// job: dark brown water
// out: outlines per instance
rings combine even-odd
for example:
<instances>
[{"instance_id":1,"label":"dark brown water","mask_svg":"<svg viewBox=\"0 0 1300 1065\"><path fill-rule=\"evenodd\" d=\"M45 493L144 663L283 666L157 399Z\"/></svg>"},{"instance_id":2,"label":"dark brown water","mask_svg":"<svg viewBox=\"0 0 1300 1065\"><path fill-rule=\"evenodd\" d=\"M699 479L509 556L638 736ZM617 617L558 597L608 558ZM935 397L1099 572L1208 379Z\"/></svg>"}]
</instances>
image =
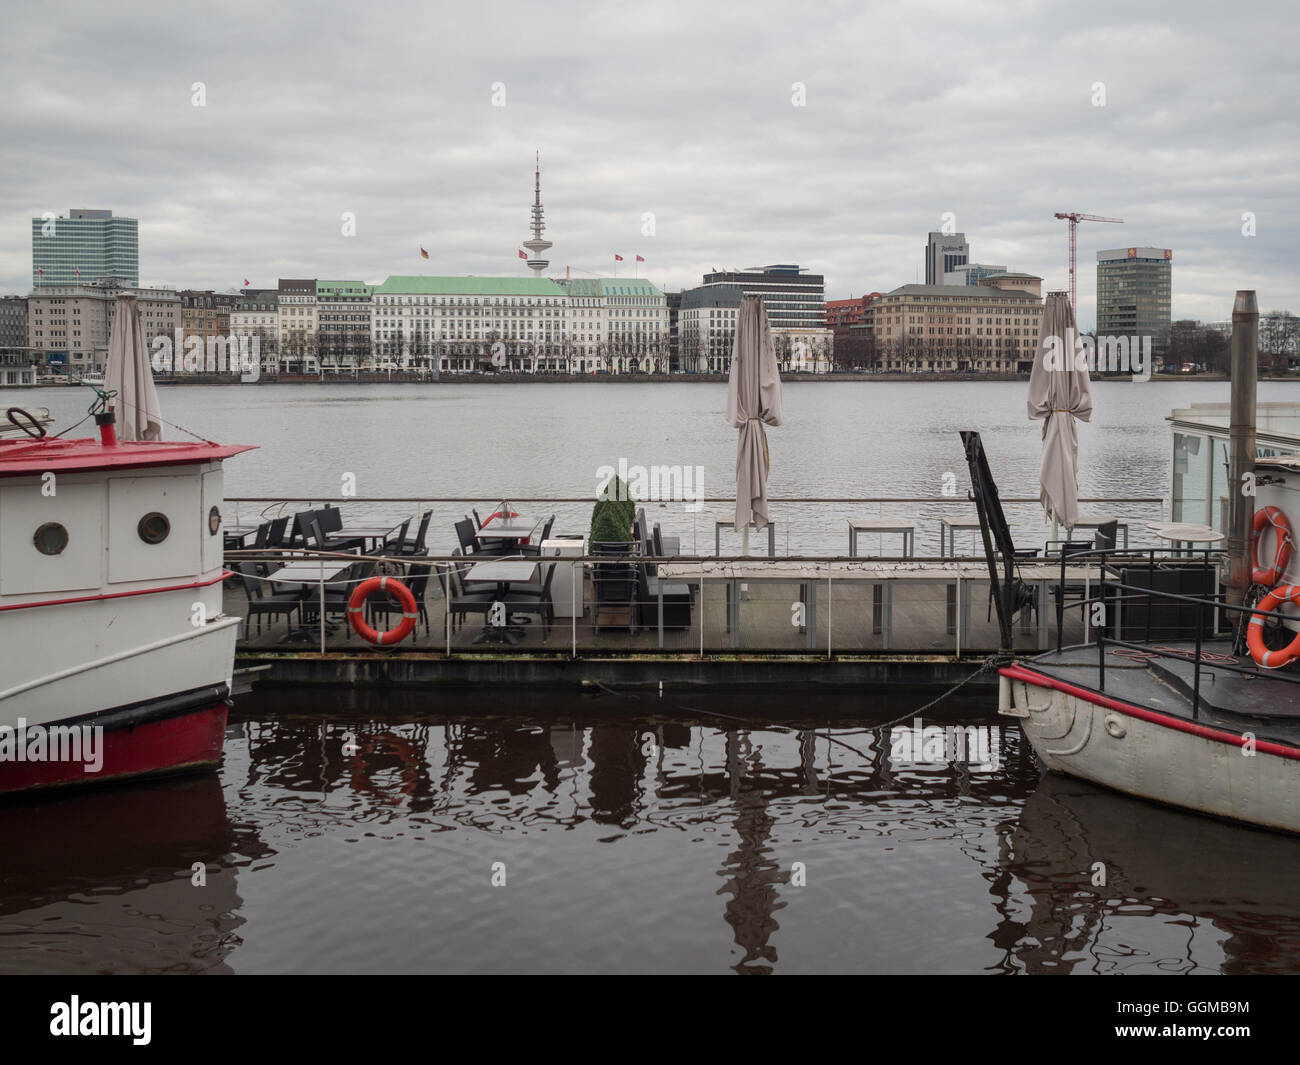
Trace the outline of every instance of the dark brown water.
<instances>
[{"instance_id":1,"label":"dark brown water","mask_svg":"<svg viewBox=\"0 0 1300 1065\"><path fill-rule=\"evenodd\" d=\"M577 694L566 692L295 692L266 689L238 701L218 774L0 805L0 970L8 972L988 972L1282 972L1300 968L1300 842L1155 807L1039 771L1013 722L997 721L988 694L969 695L927 715L924 725L988 725L986 748L948 751L939 765L903 764L882 725L929 700L930 692ZM194 862L206 868L206 886L192 885Z\"/></svg>"}]
</instances>

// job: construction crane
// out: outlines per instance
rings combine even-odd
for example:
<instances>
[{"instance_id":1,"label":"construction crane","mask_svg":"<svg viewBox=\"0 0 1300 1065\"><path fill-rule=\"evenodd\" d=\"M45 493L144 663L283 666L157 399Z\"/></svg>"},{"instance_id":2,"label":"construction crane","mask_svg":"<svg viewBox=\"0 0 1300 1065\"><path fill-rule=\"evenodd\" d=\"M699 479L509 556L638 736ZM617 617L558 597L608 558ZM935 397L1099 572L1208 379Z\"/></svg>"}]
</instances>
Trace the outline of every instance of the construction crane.
<instances>
[{"instance_id":1,"label":"construction crane","mask_svg":"<svg viewBox=\"0 0 1300 1065\"><path fill-rule=\"evenodd\" d=\"M1076 287L1076 228L1079 221L1091 221L1113 223L1122 223L1123 219L1109 218L1081 212L1057 212L1053 216L1058 219L1069 219L1069 291L1071 308L1077 316Z\"/></svg>"}]
</instances>

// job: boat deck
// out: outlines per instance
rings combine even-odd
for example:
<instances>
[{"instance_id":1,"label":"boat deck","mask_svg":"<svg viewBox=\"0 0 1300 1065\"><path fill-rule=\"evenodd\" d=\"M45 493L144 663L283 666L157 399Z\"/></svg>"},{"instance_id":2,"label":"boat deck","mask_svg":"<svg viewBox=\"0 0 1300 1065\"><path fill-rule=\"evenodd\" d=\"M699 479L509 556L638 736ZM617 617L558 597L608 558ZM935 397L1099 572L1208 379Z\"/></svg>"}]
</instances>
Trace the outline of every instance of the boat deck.
<instances>
[{"instance_id":1,"label":"boat deck","mask_svg":"<svg viewBox=\"0 0 1300 1065\"><path fill-rule=\"evenodd\" d=\"M1107 647L1104 686L1100 674L1098 648L1094 645L1068 647L1025 661L1026 667L1070 684L1104 693L1111 698L1236 733L1253 732L1259 737L1293 745L1300 741L1300 684L1284 677L1300 678L1300 674L1290 671L1269 671L1255 667L1249 656L1233 657L1228 639L1203 642L1198 705L1194 710L1195 673L1193 641L1168 641L1157 645L1163 649L1182 653L1185 657L1144 657L1144 653L1118 647ZM1252 668L1247 674L1221 667L1226 664Z\"/></svg>"}]
</instances>

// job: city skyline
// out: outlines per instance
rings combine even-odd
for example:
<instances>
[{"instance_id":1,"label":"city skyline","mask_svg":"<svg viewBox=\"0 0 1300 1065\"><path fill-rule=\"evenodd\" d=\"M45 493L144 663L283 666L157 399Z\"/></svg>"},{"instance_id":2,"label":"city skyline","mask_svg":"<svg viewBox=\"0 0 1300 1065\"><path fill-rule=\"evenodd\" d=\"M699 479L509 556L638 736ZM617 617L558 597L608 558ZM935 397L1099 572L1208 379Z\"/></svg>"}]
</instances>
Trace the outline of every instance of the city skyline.
<instances>
[{"instance_id":1,"label":"city skyline","mask_svg":"<svg viewBox=\"0 0 1300 1065\"><path fill-rule=\"evenodd\" d=\"M534 200L534 154L540 149L551 276L642 276L669 290L694 287L707 272L789 261L826 276L827 300L892 289L924 278L920 243L950 215L979 258L1044 277L1043 291L1066 288L1066 230L1053 211L1084 210L1128 219L1124 227L1079 227L1079 322L1095 320L1095 251L1123 244L1176 248L1172 317L1223 320L1236 287L1257 287L1263 308L1300 304L1292 263L1294 143L1284 137L1296 83L1263 5L1242 10L1226 28L1201 3L1182 6L1176 27L1110 3L1094 11L1106 32L1075 26L1068 7L1015 13L939 3L869 15L841 5L832 38L760 4L745 22L691 7L692 34L682 34L684 8L669 5L630 24L615 12L591 11L579 36L534 7L451 13L396 6L373 25L350 25L294 11L251 28L237 5L226 21L158 22L146 8L79 9L51 54L17 53L15 43L38 33L34 14L14 13L3 78L12 104L1 121L9 144L0 191L0 292L29 291L31 218L82 203L139 219L141 284L197 288L273 287L278 277L354 277L373 282L391 274L528 276L518 253ZM905 62L900 39L952 58L948 80ZM432 66L419 53L436 40L492 43L490 48L444 48ZM341 55L323 75L312 53ZM185 45L202 23L204 55ZM1243 213L1254 212L1256 236L1243 236ZM531 68L537 53L565 77Z\"/></svg>"}]
</instances>

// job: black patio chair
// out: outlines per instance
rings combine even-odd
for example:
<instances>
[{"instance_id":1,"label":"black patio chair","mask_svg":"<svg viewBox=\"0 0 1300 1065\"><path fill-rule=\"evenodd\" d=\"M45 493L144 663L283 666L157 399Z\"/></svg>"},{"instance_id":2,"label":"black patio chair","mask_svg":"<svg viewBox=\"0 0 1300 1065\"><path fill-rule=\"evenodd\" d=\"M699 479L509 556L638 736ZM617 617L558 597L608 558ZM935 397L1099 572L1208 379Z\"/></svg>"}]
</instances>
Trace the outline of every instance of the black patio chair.
<instances>
[{"instance_id":1,"label":"black patio chair","mask_svg":"<svg viewBox=\"0 0 1300 1065\"><path fill-rule=\"evenodd\" d=\"M479 545L475 536L475 527L469 518L465 518L454 523L454 527L459 543L460 551L466 554L479 553Z\"/></svg>"},{"instance_id":2,"label":"black patio chair","mask_svg":"<svg viewBox=\"0 0 1300 1065\"><path fill-rule=\"evenodd\" d=\"M257 579L256 568L250 563L234 563L233 568L240 578L247 598L248 608L246 619L246 631L251 626L252 618L257 617L257 632L261 633L261 618L268 615L273 619L280 614L291 618L294 613L300 613L303 595L302 591L286 592L268 592L263 582Z\"/></svg>"},{"instance_id":3,"label":"black patio chair","mask_svg":"<svg viewBox=\"0 0 1300 1065\"><path fill-rule=\"evenodd\" d=\"M541 587L540 596L536 597L517 595L512 584L504 600L507 618L515 614L537 614L542 618L543 628L543 642L547 639L554 617L554 609L551 594L551 585L556 567L552 565L547 568L547 572Z\"/></svg>"},{"instance_id":4,"label":"black patio chair","mask_svg":"<svg viewBox=\"0 0 1300 1065\"><path fill-rule=\"evenodd\" d=\"M401 545L405 542L406 532L412 519L408 518L399 525L393 528L376 547L370 550L367 554L388 557L395 557L402 554Z\"/></svg>"},{"instance_id":5,"label":"black patio chair","mask_svg":"<svg viewBox=\"0 0 1300 1065\"><path fill-rule=\"evenodd\" d=\"M319 585L306 588L302 604L303 625L308 626L318 619L323 607L327 626L331 632L338 624L330 621L330 617L346 615L348 603L357 584L370 576L375 567L374 561L366 561L350 567L337 580L325 583L323 605Z\"/></svg>"},{"instance_id":6,"label":"black patio chair","mask_svg":"<svg viewBox=\"0 0 1300 1065\"><path fill-rule=\"evenodd\" d=\"M546 522L540 536L536 537L536 541L519 545L518 552L525 557L541 557L541 545L545 540L549 539L553 525L557 517L553 513Z\"/></svg>"},{"instance_id":7,"label":"black patio chair","mask_svg":"<svg viewBox=\"0 0 1300 1065\"><path fill-rule=\"evenodd\" d=\"M615 626L637 630L637 616L638 566L629 559L615 562L592 562L592 575L595 600L593 610L594 632L599 635L603 616L610 613L626 619ZM637 544L632 542L618 543L596 543L592 549L592 554L623 556L628 559L637 553Z\"/></svg>"},{"instance_id":8,"label":"black patio chair","mask_svg":"<svg viewBox=\"0 0 1300 1065\"><path fill-rule=\"evenodd\" d=\"M318 517L319 526L322 534L322 549L334 552L346 552L365 548L365 538L333 535L343 528L342 515L338 507L328 506L320 511Z\"/></svg>"},{"instance_id":9,"label":"black patio chair","mask_svg":"<svg viewBox=\"0 0 1300 1065\"><path fill-rule=\"evenodd\" d=\"M291 517L286 515L272 520L266 546L273 548L287 547L286 534Z\"/></svg>"},{"instance_id":10,"label":"black patio chair","mask_svg":"<svg viewBox=\"0 0 1300 1065\"><path fill-rule=\"evenodd\" d=\"M490 611L495 600L495 590L473 591L466 591L463 582L462 563L439 563L438 568L438 576L446 602L447 613L452 618L452 632L458 631L465 616L474 613L486 616ZM453 557L459 557L461 553L459 548L452 551Z\"/></svg>"},{"instance_id":11,"label":"black patio chair","mask_svg":"<svg viewBox=\"0 0 1300 1065\"><path fill-rule=\"evenodd\" d=\"M422 556L428 553L426 542L428 529L432 518L431 508L422 514L415 539L409 542L403 541L398 553L405 556Z\"/></svg>"}]
</instances>

